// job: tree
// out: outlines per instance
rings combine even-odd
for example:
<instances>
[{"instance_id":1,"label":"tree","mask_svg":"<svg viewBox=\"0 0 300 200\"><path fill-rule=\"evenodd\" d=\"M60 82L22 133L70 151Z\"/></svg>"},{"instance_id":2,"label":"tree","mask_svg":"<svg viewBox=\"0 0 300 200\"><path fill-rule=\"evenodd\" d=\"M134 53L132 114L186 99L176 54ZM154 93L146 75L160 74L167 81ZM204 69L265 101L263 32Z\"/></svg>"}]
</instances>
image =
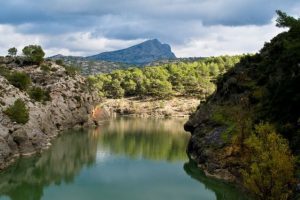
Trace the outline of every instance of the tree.
<instances>
[{"instance_id":1,"label":"tree","mask_svg":"<svg viewBox=\"0 0 300 200\"><path fill-rule=\"evenodd\" d=\"M277 24L275 25L278 27L290 27L288 28L296 27L296 25L299 29L300 23L299 18L298 20L293 17L287 15L286 13L279 10L276 11L276 12L278 16L278 18L276 20Z\"/></svg>"},{"instance_id":2,"label":"tree","mask_svg":"<svg viewBox=\"0 0 300 200\"><path fill-rule=\"evenodd\" d=\"M30 45L25 47L24 47L22 51L25 56L27 59L27 61L35 64L41 64L39 63L43 62L45 54L42 48L40 47L42 46L36 45Z\"/></svg>"},{"instance_id":3,"label":"tree","mask_svg":"<svg viewBox=\"0 0 300 200\"><path fill-rule=\"evenodd\" d=\"M8 50L8 55L12 56L16 56L17 54L17 48L13 47L9 49Z\"/></svg>"},{"instance_id":4,"label":"tree","mask_svg":"<svg viewBox=\"0 0 300 200\"><path fill-rule=\"evenodd\" d=\"M291 193L291 187L294 177L294 159L288 145L287 140L275 132L275 129L269 124L260 124L255 127L255 132L246 140L245 144L248 149L250 155L248 169L242 171L243 178L245 187L255 194L257 198L255 199L266 200L287 200Z\"/></svg>"}]
</instances>

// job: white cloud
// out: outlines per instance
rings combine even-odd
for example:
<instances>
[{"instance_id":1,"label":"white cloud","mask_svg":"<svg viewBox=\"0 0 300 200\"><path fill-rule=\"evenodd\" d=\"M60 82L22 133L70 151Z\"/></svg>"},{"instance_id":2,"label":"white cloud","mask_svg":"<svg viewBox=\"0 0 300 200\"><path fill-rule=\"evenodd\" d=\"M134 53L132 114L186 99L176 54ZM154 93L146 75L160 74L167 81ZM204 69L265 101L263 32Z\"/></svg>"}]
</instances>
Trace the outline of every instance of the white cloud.
<instances>
[{"instance_id":1,"label":"white cloud","mask_svg":"<svg viewBox=\"0 0 300 200\"><path fill-rule=\"evenodd\" d=\"M43 37L36 35L26 35L19 33L16 32L14 27L10 25L6 25L0 24L0 36L1 34L0 41L0 54L2 55L6 55L7 53L7 49L11 47L15 47L19 49L19 50L23 48L25 45L30 44L39 44L43 41Z\"/></svg>"},{"instance_id":2,"label":"white cloud","mask_svg":"<svg viewBox=\"0 0 300 200\"><path fill-rule=\"evenodd\" d=\"M193 29L195 33L186 38L184 42L176 43L170 43L173 51L177 57L189 57L212 56L228 54L229 55L247 53L254 53L263 47L264 42L268 41L283 30L276 27L275 24L275 19L273 19L271 24L260 26L255 25L237 26L225 26L223 25L207 26L191 23L190 25ZM57 54L80 56L94 55L101 52L115 50L125 48L141 42L145 40L144 38L130 40L114 39L110 39L100 35L95 35L95 30L70 33L65 33L57 35L43 34L38 34L18 33L18 26L0 24L0 54L5 55L7 54L7 49L14 46L18 48L20 52L25 45L32 44L39 44L44 48L47 56L51 56ZM179 34L183 30L179 30Z\"/></svg>"},{"instance_id":3,"label":"white cloud","mask_svg":"<svg viewBox=\"0 0 300 200\"><path fill-rule=\"evenodd\" d=\"M141 42L146 39L124 40L114 39L110 39L103 37L92 37L92 32L79 32L62 34L53 36L49 35L41 34L33 34L17 33L17 27L10 25L6 25L0 24L0 55L7 55L7 49L11 47L16 47L21 54L21 49L25 46L30 44L34 44L41 45L44 49L46 53L46 56L51 56L57 54L70 55L79 56L83 56L96 54L105 51L109 51L127 47Z\"/></svg>"},{"instance_id":4,"label":"white cloud","mask_svg":"<svg viewBox=\"0 0 300 200\"><path fill-rule=\"evenodd\" d=\"M285 29L280 29L275 26L275 19L270 24L261 26L252 25L244 26L237 26L233 27L227 26L216 26L202 27L204 31L201 35L201 37L195 37L188 39L185 44L179 45L174 45L173 50L178 57L192 57L207 56L226 55L224 54L230 55L246 53L254 53L259 51L263 47L264 43L268 41L281 32Z\"/></svg>"}]
</instances>

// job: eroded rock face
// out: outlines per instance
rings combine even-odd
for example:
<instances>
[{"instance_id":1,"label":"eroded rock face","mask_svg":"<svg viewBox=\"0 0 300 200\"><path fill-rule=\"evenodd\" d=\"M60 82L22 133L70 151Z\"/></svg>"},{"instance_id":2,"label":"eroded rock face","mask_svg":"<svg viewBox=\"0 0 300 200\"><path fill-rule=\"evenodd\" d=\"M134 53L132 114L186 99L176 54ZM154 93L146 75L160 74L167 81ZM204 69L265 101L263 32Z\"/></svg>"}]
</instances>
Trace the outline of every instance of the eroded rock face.
<instances>
[{"instance_id":1,"label":"eroded rock face","mask_svg":"<svg viewBox=\"0 0 300 200\"><path fill-rule=\"evenodd\" d=\"M223 134L226 132L227 128L228 127L217 124L210 120L211 111L210 108L210 104L200 107L190 118L184 125L184 129L189 132L191 132L191 137L187 148L187 152L190 158L196 162L200 168L202 168L206 174L206 175L231 182L238 182L240 175L239 171L240 167L239 159L237 159L239 150L235 149L231 146L227 144Z\"/></svg>"},{"instance_id":2,"label":"eroded rock face","mask_svg":"<svg viewBox=\"0 0 300 200\"><path fill-rule=\"evenodd\" d=\"M96 92L87 86L86 79L79 75L69 76L64 67L57 65L52 62L45 62L53 70L44 72L40 66L19 66L15 64L13 59L1 58L0 60L0 64L2 68L9 69L15 71L21 71L27 73L31 78L33 86L37 86L50 91L51 100L42 103L32 100L25 91L22 91L10 84L5 77L0 75L0 169L6 166L13 157L17 155L25 155L41 151L49 145L50 139L56 136L60 131L71 128L75 126L92 126L97 124L97 120L102 120L101 116L93 119L92 112L94 108L100 101ZM24 125L14 122L6 115L3 112L19 98L23 100L29 110L29 121Z\"/></svg>"}]
</instances>

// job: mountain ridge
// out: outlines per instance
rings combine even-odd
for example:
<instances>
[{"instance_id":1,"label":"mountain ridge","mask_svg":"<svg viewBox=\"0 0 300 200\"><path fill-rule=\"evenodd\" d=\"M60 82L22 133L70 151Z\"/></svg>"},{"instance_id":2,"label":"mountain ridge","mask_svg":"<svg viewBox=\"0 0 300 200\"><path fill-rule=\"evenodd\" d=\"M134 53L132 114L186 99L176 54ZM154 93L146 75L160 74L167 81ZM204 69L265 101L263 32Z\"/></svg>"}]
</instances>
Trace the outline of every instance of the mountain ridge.
<instances>
[{"instance_id":1,"label":"mountain ridge","mask_svg":"<svg viewBox=\"0 0 300 200\"><path fill-rule=\"evenodd\" d=\"M102 61L122 63L128 64L139 65L143 65L160 60L172 59L176 59L175 55L172 51L170 45L161 43L158 39L150 39L152 40L147 40L141 43L131 46L127 48L113 51L109 51L85 57L81 56L66 56L59 54L49 57L49 59L62 59L67 58L83 60L94 61Z\"/></svg>"},{"instance_id":2,"label":"mountain ridge","mask_svg":"<svg viewBox=\"0 0 300 200\"><path fill-rule=\"evenodd\" d=\"M148 40L133 46L127 48L114 51L105 52L91 56L86 57L87 59L92 60L101 60L114 62L118 62L130 64L142 65L151 62L163 59L174 59L176 58L175 54L171 51L171 49L170 45L166 44L162 44L158 39L151 39L153 40Z\"/></svg>"}]
</instances>

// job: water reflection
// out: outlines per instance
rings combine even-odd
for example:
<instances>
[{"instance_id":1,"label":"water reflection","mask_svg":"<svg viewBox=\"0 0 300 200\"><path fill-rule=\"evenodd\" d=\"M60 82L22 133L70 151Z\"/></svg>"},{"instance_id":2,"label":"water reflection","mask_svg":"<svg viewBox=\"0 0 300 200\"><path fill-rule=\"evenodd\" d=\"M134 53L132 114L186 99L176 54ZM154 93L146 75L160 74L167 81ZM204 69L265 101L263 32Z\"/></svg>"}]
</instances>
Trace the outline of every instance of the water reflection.
<instances>
[{"instance_id":1,"label":"water reflection","mask_svg":"<svg viewBox=\"0 0 300 200\"><path fill-rule=\"evenodd\" d=\"M207 177L204 173L205 172L200 171L195 162L191 161L185 163L183 167L186 173L194 179L198 180L200 182L205 185L206 188L214 192L217 200L248 200L250 199L243 195L239 192L237 192L237 188L234 186L230 184L223 182L222 181Z\"/></svg>"},{"instance_id":2,"label":"water reflection","mask_svg":"<svg viewBox=\"0 0 300 200\"><path fill-rule=\"evenodd\" d=\"M117 123L110 123L105 127L94 132L99 138L99 144L101 147L114 154L125 155L134 159L143 158L153 160L180 161L186 160L186 155L185 151L189 136L182 129L183 120L178 119L174 120L148 119L132 119L120 118Z\"/></svg>"},{"instance_id":3,"label":"water reflection","mask_svg":"<svg viewBox=\"0 0 300 200\"><path fill-rule=\"evenodd\" d=\"M75 200L80 199L121 199L125 200L142 199L147 192L148 199L165 199L166 195L173 195L171 199L193 199L197 198L214 199L214 194L219 199L240 200L241 195L232 188L224 184L206 177L200 173L196 166L188 162L184 164L184 171L181 167L187 159L185 151L189 136L182 130L183 120L139 119L121 118L107 123L95 130L72 131L64 134L55 140L51 148L38 156L21 159L11 167L0 173L0 200L7 196L12 200L69 199ZM195 182L186 175L186 173L199 182ZM104 161L99 165L98 160ZM116 194L116 189L121 195ZM127 169L125 174L123 168Z\"/></svg>"},{"instance_id":4,"label":"water reflection","mask_svg":"<svg viewBox=\"0 0 300 200\"><path fill-rule=\"evenodd\" d=\"M95 157L97 150L97 141L94 141L91 134L83 134L79 132L73 132L68 134L67 134L56 139L52 147L39 156L23 159L21 159L11 167L0 174L0 198L2 194L8 196L13 200L39 200L43 195L43 188L51 184L59 185L63 182L67 183L71 183L76 175L78 175L81 169L85 166L91 166L95 161Z\"/></svg>"}]
</instances>

